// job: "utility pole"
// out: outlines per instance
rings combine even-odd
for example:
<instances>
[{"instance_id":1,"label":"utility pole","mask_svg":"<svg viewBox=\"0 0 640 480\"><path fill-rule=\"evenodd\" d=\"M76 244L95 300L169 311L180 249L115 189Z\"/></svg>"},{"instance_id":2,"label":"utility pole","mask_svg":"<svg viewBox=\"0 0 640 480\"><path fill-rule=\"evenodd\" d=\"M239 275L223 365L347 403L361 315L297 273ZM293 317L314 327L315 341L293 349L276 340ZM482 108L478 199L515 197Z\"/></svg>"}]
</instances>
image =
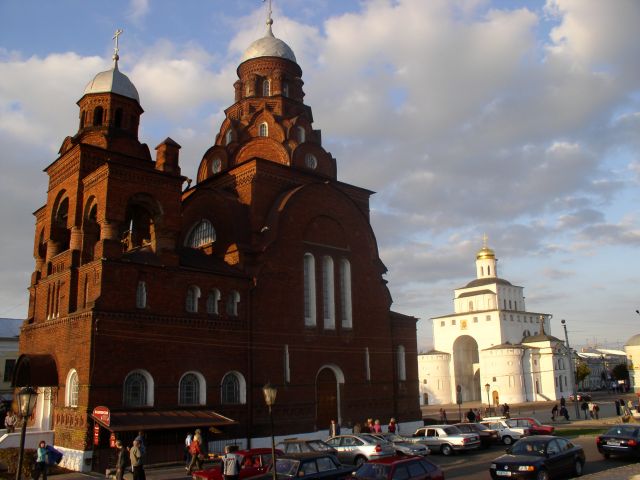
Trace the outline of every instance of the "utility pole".
<instances>
[{"instance_id":1,"label":"utility pole","mask_svg":"<svg viewBox=\"0 0 640 480\"><path fill-rule=\"evenodd\" d=\"M577 395L576 374L574 366L574 360L571 349L569 343L566 324L566 322L563 318L561 321L564 330L565 340L566 346L568 350L571 379L573 390L573 396L574 400L575 412L576 419L580 419L579 409Z\"/></svg>"}]
</instances>

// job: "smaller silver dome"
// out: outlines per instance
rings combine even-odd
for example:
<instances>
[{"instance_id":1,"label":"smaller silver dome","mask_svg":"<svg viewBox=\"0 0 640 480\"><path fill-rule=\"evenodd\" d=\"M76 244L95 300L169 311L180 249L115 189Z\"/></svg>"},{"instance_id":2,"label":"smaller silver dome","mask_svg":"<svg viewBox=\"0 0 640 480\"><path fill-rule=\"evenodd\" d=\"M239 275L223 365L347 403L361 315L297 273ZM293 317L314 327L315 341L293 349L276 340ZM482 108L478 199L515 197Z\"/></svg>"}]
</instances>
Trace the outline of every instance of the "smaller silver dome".
<instances>
[{"instance_id":1,"label":"smaller silver dome","mask_svg":"<svg viewBox=\"0 0 640 480\"><path fill-rule=\"evenodd\" d=\"M297 63L294 53L290 47L283 41L277 38L273 35L270 22L268 22L267 32L265 36L253 42L245 51L242 58L241 63L254 58L265 57L275 57L284 58L296 63Z\"/></svg>"},{"instance_id":2,"label":"smaller silver dome","mask_svg":"<svg viewBox=\"0 0 640 480\"><path fill-rule=\"evenodd\" d=\"M112 69L98 73L93 80L88 83L83 94L102 93L115 93L135 100L140 103L139 93L133 84L127 76L119 71L116 60Z\"/></svg>"},{"instance_id":3,"label":"smaller silver dome","mask_svg":"<svg viewBox=\"0 0 640 480\"><path fill-rule=\"evenodd\" d=\"M633 336L625 343L625 346L640 346L640 334L637 334Z\"/></svg>"}]
</instances>

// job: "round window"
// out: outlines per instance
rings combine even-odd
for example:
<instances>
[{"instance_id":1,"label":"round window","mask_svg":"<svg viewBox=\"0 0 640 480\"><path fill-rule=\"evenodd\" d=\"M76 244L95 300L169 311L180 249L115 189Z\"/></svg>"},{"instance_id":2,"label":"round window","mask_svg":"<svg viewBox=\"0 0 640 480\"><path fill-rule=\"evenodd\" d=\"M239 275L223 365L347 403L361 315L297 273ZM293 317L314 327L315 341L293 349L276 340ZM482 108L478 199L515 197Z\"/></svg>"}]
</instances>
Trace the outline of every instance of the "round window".
<instances>
[{"instance_id":1,"label":"round window","mask_svg":"<svg viewBox=\"0 0 640 480\"><path fill-rule=\"evenodd\" d=\"M220 172L222 168L222 162L219 158L215 158L212 162L212 172L215 174Z\"/></svg>"},{"instance_id":2,"label":"round window","mask_svg":"<svg viewBox=\"0 0 640 480\"><path fill-rule=\"evenodd\" d=\"M305 163L308 168L315 169L317 166L317 161L316 157L313 154L309 153L305 155Z\"/></svg>"}]
</instances>

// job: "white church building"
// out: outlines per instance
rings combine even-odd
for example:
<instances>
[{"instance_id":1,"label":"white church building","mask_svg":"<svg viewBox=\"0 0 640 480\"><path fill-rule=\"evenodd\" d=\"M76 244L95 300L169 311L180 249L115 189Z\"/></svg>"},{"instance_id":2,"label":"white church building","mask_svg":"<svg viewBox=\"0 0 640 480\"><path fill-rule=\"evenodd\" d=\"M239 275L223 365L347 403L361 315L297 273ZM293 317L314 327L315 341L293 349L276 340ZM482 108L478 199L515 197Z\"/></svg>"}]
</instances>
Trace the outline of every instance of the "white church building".
<instances>
[{"instance_id":1,"label":"white church building","mask_svg":"<svg viewBox=\"0 0 640 480\"><path fill-rule=\"evenodd\" d=\"M418 356L421 404L451 404L456 402L456 387L460 387L463 402L475 401L485 405L490 401L494 405L532 401L554 400L569 396L572 389L570 354L563 341L550 335L550 323L552 315L526 310L523 288L498 277L496 256L493 250L487 247L486 240L476 257L476 278L463 287L454 290L454 314L432 318L434 350Z\"/></svg>"}]
</instances>

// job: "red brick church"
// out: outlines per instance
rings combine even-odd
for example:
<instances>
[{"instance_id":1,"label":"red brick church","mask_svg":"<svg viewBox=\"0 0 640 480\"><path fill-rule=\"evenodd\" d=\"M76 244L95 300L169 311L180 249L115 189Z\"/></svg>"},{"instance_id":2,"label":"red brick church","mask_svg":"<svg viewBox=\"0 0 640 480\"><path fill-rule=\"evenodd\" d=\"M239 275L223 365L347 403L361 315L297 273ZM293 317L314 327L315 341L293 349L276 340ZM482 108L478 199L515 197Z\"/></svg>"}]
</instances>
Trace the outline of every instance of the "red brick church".
<instances>
[{"instance_id":1,"label":"red brick church","mask_svg":"<svg viewBox=\"0 0 640 480\"><path fill-rule=\"evenodd\" d=\"M261 388L269 381L279 389L273 412L277 436L315 432L323 438L333 417L346 427L370 417L386 422L393 416L401 423L419 421L416 333L416 319L390 311L390 297L369 216L369 190L338 181L336 161L322 146L321 131L314 128L311 108L304 103L302 72L290 47L272 34L270 18L265 36L250 44L238 66L233 99L212 145L204 154L193 186L178 164L180 145L169 137L156 147L155 158L137 135L143 109L135 85L119 70L117 46L112 69L97 74L79 99L79 129L63 141L57 158L45 170L49 177L46 204L35 212L35 270L31 278L29 309L20 339L21 356L16 367L15 385L32 385L40 389L34 427L52 431L55 446L64 450L67 466L81 471L104 466L112 433L129 443L139 428L146 432L150 462L181 457L185 432L200 426L212 441L237 441L254 446L269 435L269 419ZM110 419L91 416L97 405L109 408ZM94 446L94 424L98 432Z\"/></svg>"}]
</instances>

